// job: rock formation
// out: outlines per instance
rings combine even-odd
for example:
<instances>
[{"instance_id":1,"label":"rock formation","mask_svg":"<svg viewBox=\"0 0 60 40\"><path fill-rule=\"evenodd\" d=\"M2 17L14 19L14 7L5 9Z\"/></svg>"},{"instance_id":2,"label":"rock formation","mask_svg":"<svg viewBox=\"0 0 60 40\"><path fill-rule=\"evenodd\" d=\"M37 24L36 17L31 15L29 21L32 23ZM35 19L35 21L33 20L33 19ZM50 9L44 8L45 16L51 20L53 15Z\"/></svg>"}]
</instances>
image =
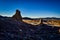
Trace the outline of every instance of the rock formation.
<instances>
[{"instance_id":1,"label":"rock formation","mask_svg":"<svg viewBox=\"0 0 60 40\"><path fill-rule=\"evenodd\" d=\"M43 24L43 19L41 19L41 23L39 24Z\"/></svg>"},{"instance_id":2,"label":"rock formation","mask_svg":"<svg viewBox=\"0 0 60 40\"><path fill-rule=\"evenodd\" d=\"M13 19L18 21L22 21L22 19L21 12L18 10L17 9L15 15L13 15L12 19L13 17Z\"/></svg>"}]
</instances>

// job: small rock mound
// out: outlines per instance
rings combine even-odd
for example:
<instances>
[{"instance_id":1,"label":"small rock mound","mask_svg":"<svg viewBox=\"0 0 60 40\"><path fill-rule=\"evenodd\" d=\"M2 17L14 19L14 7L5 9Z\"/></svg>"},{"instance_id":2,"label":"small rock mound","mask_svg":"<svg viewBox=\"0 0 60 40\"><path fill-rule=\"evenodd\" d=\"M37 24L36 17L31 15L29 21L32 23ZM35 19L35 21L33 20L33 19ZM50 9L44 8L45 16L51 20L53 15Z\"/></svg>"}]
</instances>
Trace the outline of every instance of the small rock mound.
<instances>
[{"instance_id":1,"label":"small rock mound","mask_svg":"<svg viewBox=\"0 0 60 40\"><path fill-rule=\"evenodd\" d=\"M18 10L17 9L15 15L12 16L13 19L18 21L22 21L22 19L21 12Z\"/></svg>"}]
</instances>

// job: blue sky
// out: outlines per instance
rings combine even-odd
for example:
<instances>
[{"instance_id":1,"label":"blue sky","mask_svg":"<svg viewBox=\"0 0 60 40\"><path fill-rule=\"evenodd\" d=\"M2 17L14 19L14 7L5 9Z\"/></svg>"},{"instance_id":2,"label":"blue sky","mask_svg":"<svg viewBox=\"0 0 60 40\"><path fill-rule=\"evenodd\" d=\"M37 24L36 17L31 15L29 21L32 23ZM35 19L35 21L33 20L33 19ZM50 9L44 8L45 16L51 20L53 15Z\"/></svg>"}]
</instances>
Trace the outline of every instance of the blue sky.
<instances>
[{"instance_id":1,"label":"blue sky","mask_svg":"<svg viewBox=\"0 0 60 40\"><path fill-rule=\"evenodd\" d=\"M11 16L15 14L16 9L19 9L21 11L21 15L24 17L30 17L35 18L39 17L37 18L42 17L60 17L60 1L58 0L0 0L0 15L7 16Z\"/></svg>"}]
</instances>

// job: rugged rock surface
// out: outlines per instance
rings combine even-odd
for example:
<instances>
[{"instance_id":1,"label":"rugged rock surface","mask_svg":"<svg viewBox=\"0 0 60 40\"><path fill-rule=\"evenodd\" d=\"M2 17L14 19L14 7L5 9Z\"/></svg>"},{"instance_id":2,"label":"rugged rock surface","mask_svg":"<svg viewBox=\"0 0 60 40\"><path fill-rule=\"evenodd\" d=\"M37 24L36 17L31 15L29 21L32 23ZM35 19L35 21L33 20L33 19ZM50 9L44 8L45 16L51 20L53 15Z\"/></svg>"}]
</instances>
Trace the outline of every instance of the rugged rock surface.
<instances>
[{"instance_id":1,"label":"rugged rock surface","mask_svg":"<svg viewBox=\"0 0 60 40\"><path fill-rule=\"evenodd\" d=\"M18 10L17 9L15 15L13 15L12 19L13 17L13 19L18 21L22 21L22 19L21 12Z\"/></svg>"},{"instance_id":2,"label":"rugged rock surface","mask_svg":"<svg viewBox=\"0 0 60 40\"><path fill-rule=\"evenodd\" d=\"M30 25L23 22L20 22L12 20L9 18L0 17L0 40L60 40L60 34L59 36L57 28L52 28L52 26L49 26L44 24L36 26Z\"/></svg>"}]
</instances>

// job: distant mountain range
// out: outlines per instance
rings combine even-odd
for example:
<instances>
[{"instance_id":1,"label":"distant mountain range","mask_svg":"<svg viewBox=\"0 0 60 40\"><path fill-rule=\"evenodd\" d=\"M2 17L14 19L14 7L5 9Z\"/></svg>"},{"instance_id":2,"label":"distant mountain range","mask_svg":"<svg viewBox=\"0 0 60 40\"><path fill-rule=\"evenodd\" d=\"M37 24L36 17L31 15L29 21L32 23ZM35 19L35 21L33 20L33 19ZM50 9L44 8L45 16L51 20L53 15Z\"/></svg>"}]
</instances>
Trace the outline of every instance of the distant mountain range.
<instances>
[{"instance_id":1,"label":"distant mountain range","mask_svg":"<svg viewBox=\"0 0 60 40\"><path fill-rule=\"evenodd\" d=\"M27 19L31 20L36 19L34 20L39 19L49 19L60 20L60 18L52 17L40 18L35 18L23 17L23 19Z\"/></svg>"}]
</instances>

